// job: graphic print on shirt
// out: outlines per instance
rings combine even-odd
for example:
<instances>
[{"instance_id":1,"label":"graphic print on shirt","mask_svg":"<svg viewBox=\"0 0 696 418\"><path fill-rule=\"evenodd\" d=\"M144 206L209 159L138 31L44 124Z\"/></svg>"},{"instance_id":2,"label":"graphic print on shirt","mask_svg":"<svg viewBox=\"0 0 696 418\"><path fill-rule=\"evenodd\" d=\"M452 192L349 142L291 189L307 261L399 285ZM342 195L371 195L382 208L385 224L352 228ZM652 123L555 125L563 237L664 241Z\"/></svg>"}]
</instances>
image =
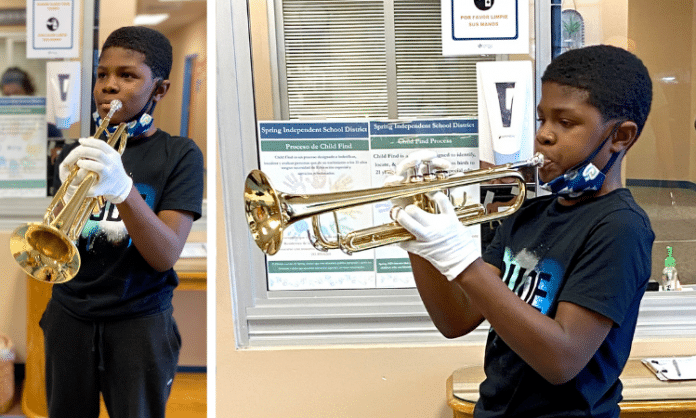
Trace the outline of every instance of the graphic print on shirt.
<instances>
[{"instance_id":1,"label":"graphic print on shirt","mask_svg":"<svg viewBox=\"0 0 696 418\"><path fill-rule=\"evenodd\" d=\"M514 255L510 249L506 247L504 255L504 266L503 279L509 288L523 300L547 316L557 296L563 275L563 267L552 259L541 259L536 255L525 249Z\"/></svg>"},{"instance_id":2,"label":"graphic print on shirt","mask_svg":"<svg viewBox=\"0 0 696 418\"><path fill-rule=\"evenodd\" d=\"M115 248L124 246L129 247L132 242L124 223L121 218L116 205L107 201L99 213L91 215L81 233L81 240L85 250L88 251L95 249L95 245L102 246L106 245ZM137 189L150 208L154 210L155 190L150 186L143 184L135 184Z\"/></svg>"}]
</instances>

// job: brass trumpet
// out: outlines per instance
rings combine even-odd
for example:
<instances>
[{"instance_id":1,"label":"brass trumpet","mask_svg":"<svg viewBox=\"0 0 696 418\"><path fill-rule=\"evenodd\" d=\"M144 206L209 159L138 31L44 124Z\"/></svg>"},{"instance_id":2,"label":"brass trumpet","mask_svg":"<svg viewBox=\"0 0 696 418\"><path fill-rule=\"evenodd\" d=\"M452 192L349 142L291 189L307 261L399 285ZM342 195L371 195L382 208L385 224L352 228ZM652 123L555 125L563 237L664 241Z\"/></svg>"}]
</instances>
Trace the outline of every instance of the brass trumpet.
<instances>
[{"instance_id":1,"label":"brass trumpet","mask_svg":"<svg viewBox=\"0 0 696 418\"><path fill-rule=\"evenodd\" d=\"M341 235L335 211L397 198L412 198L414 203L427 210L431 210L427 193L465 186L501 178L513 177L519 188L518 198L505 211L487 214L481 204L475 204L455 207L458 218L465 226L499 219L510 215L519 209L526 197L526 184L523 175L517 170L524 167L543 166L544 156L538 153L527 161L501 165L462 173L464 175L448 177L448 173L439 173L434 180L369 189L321 194L293 194L276 191L267 176L261 170L252 170L246 179L244 195L246 217L251 234L257 245L265 253L272 256L280 249L284 230L292 223L312 217L312 227L308 232L309 239L313 246L319 250L340 249L348 254L413 239L412 235L396 222L389 223L351 232L345 235ZM333 212L338 232L335 240L326 239L321 231L319 215Z\"/></svg>"},{"instance_id":2,"label":"brass trumpet","mask_svg":"<svg viewBox=\"0 0 696 418\"><path fill-rule=\"evenodd\" d=\"M15 260L25 272L37 280L56 284L69 281L76 275L80 267L81 261L75 242L91 214L100 210L104 203L103 197L87 197L87 193L98 178L97 173L89 172L81 182L68 202L64 199L68 188L77 176L79 168L75 165L55 195L48 207L41 222L27 223L15 229L10 238L10 250ZM114 133L108 136L108 144L113 148L120 139L118 151L122 154L126 144L127 135L125 123L121 123ZM113 114L123 106L119 100L112 100L109 112L95 133L93 138L99 138L106 129Z\"/></svg>"}]
</instances>

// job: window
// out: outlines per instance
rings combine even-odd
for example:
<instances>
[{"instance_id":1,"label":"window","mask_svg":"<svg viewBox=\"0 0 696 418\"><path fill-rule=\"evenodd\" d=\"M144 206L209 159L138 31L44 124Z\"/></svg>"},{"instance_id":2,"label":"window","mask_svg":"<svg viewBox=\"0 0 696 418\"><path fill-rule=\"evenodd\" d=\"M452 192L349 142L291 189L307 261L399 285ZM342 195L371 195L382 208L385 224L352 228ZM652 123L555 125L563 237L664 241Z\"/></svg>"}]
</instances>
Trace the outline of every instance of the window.
<instances>
[{"instance_id":1,"label":"window","mask_svg":"<svg viewBox=\"0 0 696 418\"><path fill-rule=\"evenodd\" d=\"M234 1L218 10L218 67L227 69L218 79L218 122L227 238L237 346L244 348L269 346L362 343L425 343L446 341L435 329L414 289L389 289L310 291L267 291L265 258L251 240L240 199L246 174L258 166L256 121L261 120L286 120L294 118L318 118L323 104L334 109L326 115L339 113L344 117L373 117L406 118L444 116L451 108L454 115L468 114L466 92L476 90L465 80L466 59L458 58L453 70L447 70L435 51L437 40L428 39L428 21L439 19L439 1L317 1L295 2L286 0L267 7L251 1L248 6ZM367 30L360 28L354 36L371 32L357 53L345 43L337 41L332 59L342 54L354 59L348 67L365 74L364 82L354 79L354 72L328 61L329 54L305 61L296 56L288 56L288 44L306 51L310 48L303 38L309 29L292 28L299 38L287 40L287 22L298 22L296 5L308 15L310 10L334 16L346 25L351 19L344 13L348 10L374 22ZM646 297L637 336L696 335L695 306L687 294L663 294ZM551 13L548 2L529 2L535 8L536 34L536 69L544 68L551 55L550 34L541 28L550 27ZM325 24L314 37L328 39L347 28L329 26L325 16L313 16L316 23ZM444 80L441 86L428 85L436 70L463 72L452 76L460 85ZM473 341L483 343L488 330L485 325L455 342ZM350 96L322 100L316 90L343 93L350 90ZM274 45L284 53L276 60L272 52L263 52L265 44ZM346 104L352 100L364 104L361 111ZM385 37L384 43L371 38L382 31ZM370 53L366 50L384 51L385 57ZM258 38L277 32L264 43ZM419 37L406 30L418 29ZM439 31L433 31L432 37L439 38ZM446 90L456 87L461 94ZM379 18L384 13L383 28ZM492 56L475 59L497 59ZM446 103L454 98L457 103Z\"/></svg>"}]
</instances>

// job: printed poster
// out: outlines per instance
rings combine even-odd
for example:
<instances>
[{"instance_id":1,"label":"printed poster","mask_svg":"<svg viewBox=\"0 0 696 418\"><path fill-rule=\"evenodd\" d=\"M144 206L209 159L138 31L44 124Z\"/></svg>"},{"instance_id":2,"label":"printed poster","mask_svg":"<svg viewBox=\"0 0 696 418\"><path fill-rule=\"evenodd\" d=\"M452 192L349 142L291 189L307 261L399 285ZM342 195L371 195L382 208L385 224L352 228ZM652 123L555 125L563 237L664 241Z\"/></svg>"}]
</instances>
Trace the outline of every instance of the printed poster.
<instances>
[{"instance_id":1,"label":"printed poster","mask_svg":"<svg viewBox=\"0 0 696 418\"><path fill-rule=\"evenodd\" d=\"M516 0L441 0L442 49L445 56L492 54L529 54L529 3Z\"/></svg>"},{"instance_id":2,"label":"printed poster","mask_svg":"<svg viewBox=\"0 0 696 418\"><path fill-rule=\"evenodd\" d=\"M0 197L45 197L47 193L47 126L45 114L45 98L29 97L1 97L0 102Z\"/></svg>"},{"instance_id":3,"label":"printed poster","mask_svg":"<svg viewBox=\"0 0 696 418\"><path fill-rule=\"evenodd\" d=\"M453 171L467 171L479 167L477 120L451 120L447 119L404 122L353 121L349 122L259 122L260 169L271 179L273 187L278 191L295 194L341 193L346 191L381 187L385 179L401 160L417 150L430 149L451 162ZM291 224L284 233L281 249L275 255L267 257L268 285L271 290L407 288L415 286L411 272L407 254L397 246L389 246L346 254L339 250L319 251L312 246L306 233L311 230L315 234L312 222L303 220ZM387 201L347 209L321 216L318 229L325 240L334 242L339 233L344 236L354 231L391 222L388 213L392 203ZM454 192L460 202L465 199L478 202L479 197L478 186L470 186Z\"/></svg>"},{"instance_id":4,"label":"printed poster","mask_svg":"<svg viewBox=\"0 0 696 418\"><path fill-rule=\"evenodd\" d=\"M79 0L27 0L27 58L75 58L79 56L79 42L78 29L80 25L80 17Z\"/></svg>"}]
</instances>

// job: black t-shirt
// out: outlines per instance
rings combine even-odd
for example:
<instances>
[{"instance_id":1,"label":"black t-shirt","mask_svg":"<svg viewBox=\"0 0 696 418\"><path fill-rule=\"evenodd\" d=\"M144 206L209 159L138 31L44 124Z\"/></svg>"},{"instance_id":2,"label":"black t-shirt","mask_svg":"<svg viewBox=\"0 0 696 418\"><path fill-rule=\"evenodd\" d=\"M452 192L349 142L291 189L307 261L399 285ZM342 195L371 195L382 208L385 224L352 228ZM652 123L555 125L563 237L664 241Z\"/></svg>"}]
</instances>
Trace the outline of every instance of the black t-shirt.
<instances>
[{"instance_id":1,"label":"black t-shirt","mask_svg":"<svg viewBox=\"0 0 696 418\"><path fill-rule=\"evenodd\" d=\"M518 296L547 316L554 317L559 301L567 301L594 311L612 320L614 324L608 335L584 369L569 382L559 385L551 385L528 365L491 328L487 342L484 365L486 378L480 387L480 399L475 408L475 417L618 417L622 387L619 377L629 356L640 303L651 273L651 253L654 236L647 215L635 202L628 189L619 189L601 197L569 207L560 205L555 196L545 196L527 201L521 210L503 222L483 257L485 261L501 269L504 281Z\"/></svg>"},{"instance_id":2,"label":"black t-shirt","mask_svg":"<svg viewBox=\"0 0 696 418\"><path fill-rule=\"evenodd\" d=\"M83 229L77 243L81 259L81 267L75 278L63 284L54 285L52 297L74 315L86 319L120 319L147 315L163 311L170 307L174 289L178 284L178 278L173 269L160 273L148 265L132 242L115 205L108 202L100 213L92 216ZM158 129L155 134L146 138L128 141L122 157L123 165L143 198L155 213L165 210L178 210L191 212L195 220L201 217L203 189L203 154L191 139L172 136ZM64 148L61 154L60 161L79 143Z\"/></svg>"}]
</instances>

